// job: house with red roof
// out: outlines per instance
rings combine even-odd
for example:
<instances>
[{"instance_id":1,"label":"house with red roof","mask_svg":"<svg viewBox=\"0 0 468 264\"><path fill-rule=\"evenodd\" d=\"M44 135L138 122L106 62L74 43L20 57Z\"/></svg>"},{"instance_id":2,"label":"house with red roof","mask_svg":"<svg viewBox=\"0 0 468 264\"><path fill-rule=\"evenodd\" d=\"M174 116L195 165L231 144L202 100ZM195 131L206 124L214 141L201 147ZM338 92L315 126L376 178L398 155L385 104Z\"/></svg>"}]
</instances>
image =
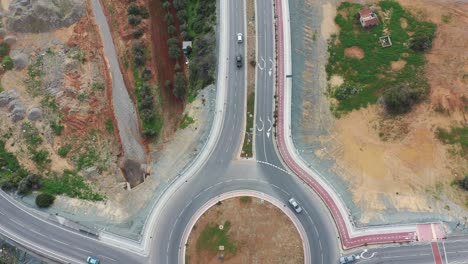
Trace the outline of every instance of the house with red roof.
<instances>
[{"instance_id":1,"label":"house with red roof","mask_svg":"<svg viewBox=\"0 0 468 264\"><path fill-rule=\"evenodd\" d=\"M379 20L376 14L372 12L373 11L369 8L364 8L359 11L360 18L359 19L361 24L363 28L368 28L377 25L379 22Z\"/></svg>"}]
</instances>

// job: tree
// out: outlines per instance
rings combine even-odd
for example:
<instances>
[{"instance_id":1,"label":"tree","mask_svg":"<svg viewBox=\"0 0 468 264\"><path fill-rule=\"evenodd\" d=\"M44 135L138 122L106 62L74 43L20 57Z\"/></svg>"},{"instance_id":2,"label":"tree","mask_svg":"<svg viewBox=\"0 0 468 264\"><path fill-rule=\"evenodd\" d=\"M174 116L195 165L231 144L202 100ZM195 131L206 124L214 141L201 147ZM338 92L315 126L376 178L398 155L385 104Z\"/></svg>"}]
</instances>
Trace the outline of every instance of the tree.
<instances>
[{"instance_id":1,"label":"tree","mask_svg":"<svg viewBox=\"0 0 468 264\"><path fill-rule=\"evenodd\" d=\"M144 32L143 29L139 28L135 29L132 32L132 37L136 39L141 38L139 37L143 36Z\"/></svg>"},{"instance_id":2,"label":"tree","mask_svg":"<svg viewBox=\"0 0 468 264\"><path fill-rule=\"evenodd\" d=\"M179 58L181 54L181 49L177 46L173 45L169 47L169 56L174 59L178 59Z\"/></svg>"},{"instance_id":3,"label":"tree","mask_svg":"<svg viewBox=\"0 0 468 264\"><path fill-rule=\"evenodd\" d=\"M468 191L468 175L466 175L464 179L460 180L459 185L461 188Z\"/></svg>"},{"instance_id":4,"label":"tree","mask_svg":"<svg viewBox=\"0 0 468 264\"><path fill-rule=\"evenodd\" d=\"M17 191L19 195L24 195L28 193L32 190L35 190L40 188L42 184L42 180L40 176L39 175L31 174L32 175L28 175L26 178L22 179L18 185L18 189Z\"/></svg>"},{"instance_id":5,"label":"tree","mask_svg":"<svg viewBox=\"0 0 468 264\"><path fill-rule=\"evenodd\" d=\"M168 30L168 34L171 36L173 36L176 32L176 27L173 25L169 25L167 29Z\"/></svg>"},{"instance_id":6,"label":"tree","mask_svg":"<svg viewBox=\"0 0 468 264\"><path fill-rule=\"evenodd\" d=\"M131 2L133 3L130 3L127 9L128 16L129 15L133 15L137 16L140 15L140 8L135 2Z\"/></svg>"},{"instance_id":7,"label":"tree","mask_svg":"<svg viewBox=\"0 0 468 264\"><path fill-rule=\"evenodd\" d=\"M138 16L133 15L129 15L128 18L128 23L132 26L136 26L140 24L141 20L142 19Z\"/></svg>"},{"instance_id":8,"label":"tree","mask_svg":"<svg viewBox=\"0 0 468 264\"><path fill-rule=\"evenodd\" d=\"M142 72L141 76L144 81L147 81L151 79L152 78L152 74L151 69L147 68L148 67L145 67Z\"/></svg>"},{"instance_id":9,"label":"tree","mask_svg":"<svg viewBox=\"0 0 468 264\"><path fill-rule=\"evenodd\" d=\"M185 98L187 87L185 78L183 74L179 72L178 71L175 75L174 80L174 88L173 92L176 97L180 99L184 99Z\"/></svg>"},{"instance_id":10,"label":"tree","mask_svg":"<svg viewBox=\"0 0 468 264\"><path fill-rule=\"evenodd\" d=\"M42 193L38 195L35 200L36 204L39 208L46 208L52 205L55 199L55 196L46 193Z\"/></svg>"},{"instance_id":11,"label":"tree","mask_svg":"<svg viewBox=\"0 0 468 264\"><path fill-rule=\"evenodd\" d=\"M402 85L404 86L399 86L393 87L384 92L383 96L383 100L384 106L387 112L394 115L403 114L409 112L414 104L417 103L420 98L420 93L417 91L412 91L409 87Z\"/></svg>"},{"instance_id":12,"label":"tree","mask_svg":"<svg viewBox=\"0 0 468 264\"><path fill-rule=\"evenodd\" d=\"M168 1L164 1L162 5L165 10L168 10L170 7L170 2Z\"/></svg>"},{"instance_id":13,"label":"tree","mask_svg":"<svg viewBox=\"0 0 468 264\"><path fill-rule=\"evenodd\" d=\"M5 56L10 52L10 48L8 44L4 42L0 43L0 56Z\"/></svg>"},{"instance_id":14,"label":"tree","mask_svg":"<svg viewBox=\"0 0 468 264\"><path fill-rule=\"evenodd\" d=\"M166 13L164 17L165 22L169 25L173 24L174 20L173 16L171 15L173 14L167 13Z\"/></svg>"},{"instance_id":15,"label":"tree","mask_svg":"<svg viewBox=\"0 0 468 264\"><path fill-rule=\"evenodd\" d=\"M432 37L425 34L417 34L410 39L409 46L411 49L417 52L423 52L428 50L431 49L432 45Z\"/></svg>"},{"instance_id":16,"label":"tree","mask_svg":"<svg viewBox=\"0 0 468 264\"><path fill-rule=\"evenodd\" d=\"M3 58L2 65L4 69L5 70L9 70L13 69L14 65L12 58L10 56L6 56Z\"/></svg>"},{"instance_id":17,"label":"tree","mask_svg":"<svg viewBox=\"0 0 468 264\"><path fill-rule=\"evenodd\" d=\"M143 42L139 41L135 41L132 45L132 51L134 64L137 66L142 66L144 65L146 61L145 54L145 47Z\"/></svg>"}]
</instances>

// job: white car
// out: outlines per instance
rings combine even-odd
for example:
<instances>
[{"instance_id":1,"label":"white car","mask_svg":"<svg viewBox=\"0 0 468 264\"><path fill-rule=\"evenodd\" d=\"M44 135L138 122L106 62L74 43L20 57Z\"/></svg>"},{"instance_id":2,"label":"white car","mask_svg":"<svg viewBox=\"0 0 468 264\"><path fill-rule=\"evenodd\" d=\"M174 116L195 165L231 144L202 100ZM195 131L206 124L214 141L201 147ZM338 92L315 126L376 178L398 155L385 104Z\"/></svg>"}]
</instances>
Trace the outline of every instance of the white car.
<instances>
[{"instance_id":1,"label":"white car","mask_svg":"<svg viewBox=\"0 0 468 264\"><path fill-rule=\"evenodd\" d=\"M237 43L241 44L243 41L243 37L242 33L237 33Z\"/></svg>"},{"instance_id":2,"label":"white car","mask_svg":"<svg viewBox=\"0 0 468 264\"><path fill-rule=\"evenodd\" d=\"M302 211L302 209L294 198L290 198L292 199L289 199L289 202L292 207L293 207L296 212L297 213L301 213Z\"/></svg>"}]
</instances>

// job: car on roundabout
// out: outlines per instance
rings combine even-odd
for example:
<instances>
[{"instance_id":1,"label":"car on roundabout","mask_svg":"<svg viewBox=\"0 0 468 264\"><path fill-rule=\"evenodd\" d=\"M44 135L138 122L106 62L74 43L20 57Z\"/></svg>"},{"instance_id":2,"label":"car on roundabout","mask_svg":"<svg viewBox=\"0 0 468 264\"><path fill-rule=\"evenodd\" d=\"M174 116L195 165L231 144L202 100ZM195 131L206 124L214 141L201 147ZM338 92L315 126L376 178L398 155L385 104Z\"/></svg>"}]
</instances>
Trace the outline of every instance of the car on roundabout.
<instances>
[{"instance_id":1,"label":"car on roundabout","mask_svg":"<svg viewBox=\"0 0 468 264\"><path fill-rule=\"evenodd\" d=\"M289 204L293 207L296 212L297 213L301 213L302 211L302 209L298 203L295 199L296 198L293 198L289 199Z\"/></svg>"}]
</instances>

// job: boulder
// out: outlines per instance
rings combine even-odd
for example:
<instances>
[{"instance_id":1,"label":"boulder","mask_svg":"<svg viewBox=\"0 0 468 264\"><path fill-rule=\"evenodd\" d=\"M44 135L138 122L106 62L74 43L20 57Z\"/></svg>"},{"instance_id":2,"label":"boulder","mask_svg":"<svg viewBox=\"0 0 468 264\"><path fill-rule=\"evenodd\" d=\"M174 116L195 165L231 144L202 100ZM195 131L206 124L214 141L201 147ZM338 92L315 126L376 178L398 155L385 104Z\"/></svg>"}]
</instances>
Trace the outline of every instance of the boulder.
<instances>
[{"instance_id":1,"label":"boulder","mask_svg":"<svg viewBox=\"0 0 468 264\"><path fill-rule=\"evenodd\" d=\"M83 176L88 177L96 178L100 176L100 171L96 166L92 166L84 169L82 171Z\"/></svg>"},{"instance_id":2,"label":"boulder","mask_svg":"<svg viewBox=\"0 0 468 264\"><path fill-rule=\"evenodd\" d=\"M12 58L15 69L18 70L24 69L27 65L28 67L29 59L27 55L23 53L21 53L14 55Z\"/></svg>"},{"instance_id":3,"label":"boulder","mask_svg":"<svg viewBox=\"0 0 468 264\"><path fill-rule=\"evenodd\" d=\"M8 106L11 101L18 98L18 96L16 92L14 91L4 91L0 93L0 107L4 107Z\"/></svg>"},{"instance_id":4,"label":"boulder","mask_svg":"<svg viewBox=\"0 0 468 264\"><path fill-rule=\"evenodd\" d=\"M18 107L22 107L22 104L20 100L16 98L14 99L12 99L8 104L7 108L9 112L13 111L14 108Z\"/></svg>"},{"instance_id":5,"label":"boulder","mask_svg":"<svg viewBox=\"0 0 468 264\"><path fill-rule=\"evenodd\" d=\"M12 35L8 35L4 37L4 42L10 46L14 45L15 44L17 39L16 38L16 37Z\"/></svg>"},{"instance_id":6,"label":"boulder","mask_svg":"<svg viewBox=\"0 0 468 264\"><path fill-rule=\"evenodd\" d=\"M7 29L11 31L27 33L27 32L34 33L46 32L69 26L74 23L85 14L85 1L81 0L62 0L58 1L44 0L13 0L9 7L9 14L6 21Z\"/></svg>"},{"instance_id":7,"label":"boulder","mask_svg":"<svg viewBox=\"0 0 468 264\"><path fill-rule=\"evenodd\" d=\"M24 119L25 115L25 113L23 112L18 112L10 115L10 119L14 122L17 122Z\"/></svg>"},{"instance_id":8,"label":"boulder","mask_svg":"<svg viewBox=\"0 0 468 264\"><path fill-rule=\"evenodd\" d=\"M42 110L38 108L34 107L35 108L31 108L28 113L28 118L30 121L34 121L38 120L42 118Z\"/></svg>"}]
</instances>

